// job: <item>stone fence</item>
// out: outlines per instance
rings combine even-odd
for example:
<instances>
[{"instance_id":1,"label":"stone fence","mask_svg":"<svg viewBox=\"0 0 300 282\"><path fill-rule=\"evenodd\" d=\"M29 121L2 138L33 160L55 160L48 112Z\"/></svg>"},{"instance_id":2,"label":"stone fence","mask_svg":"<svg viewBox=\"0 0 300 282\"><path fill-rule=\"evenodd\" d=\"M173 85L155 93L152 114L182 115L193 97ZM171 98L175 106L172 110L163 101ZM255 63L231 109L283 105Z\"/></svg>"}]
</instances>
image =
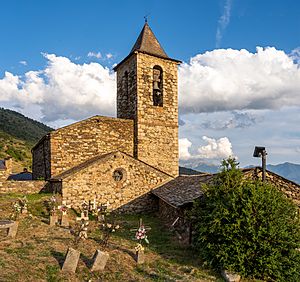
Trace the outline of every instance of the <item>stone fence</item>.
<instances>
[{"instance_id":1,"label":"stone fence","mask_svg":"<svg viewBox=\"0 0 300 282\"><path fill-rule=\"evenodd\" d=\"M28 194L33 193L37 193L44 189L46 185L47 182L43 181L33 180L23 181L5 180L7 181L0 182L0 193L26 193Z\"/></svg>"}]
</instances>

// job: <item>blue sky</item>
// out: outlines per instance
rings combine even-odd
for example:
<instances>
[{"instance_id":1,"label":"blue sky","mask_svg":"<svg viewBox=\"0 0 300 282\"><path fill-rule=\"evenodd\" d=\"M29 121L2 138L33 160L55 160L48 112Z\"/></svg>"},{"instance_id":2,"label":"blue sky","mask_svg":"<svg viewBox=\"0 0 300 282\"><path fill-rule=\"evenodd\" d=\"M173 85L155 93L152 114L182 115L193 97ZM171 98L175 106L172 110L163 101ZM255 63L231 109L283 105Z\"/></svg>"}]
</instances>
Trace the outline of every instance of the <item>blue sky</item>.
<instances>
[{"instance_id":1,"label":"blue sky","mask_svg":"<svg viewBox=\"0 0 300 282\"><path fill-rule=\"evenodd\" d=\"M300 151L299 103L300 77L299 71L300 53L300 2L295 0L275 1L242 0L178 1L138 1L44 0L10 1L0 2L1 43L0 48L0 106L13 109L57 127L96 114L114 116L115 80L110 68L128 54L144 23L143 15L148 15L150 26L169 56L184 61L179 71L180 131L182 158L187 162L215 162L229 154L237 155L242 165L259 162L251 157L254 145L267 145L270 163L289 161L299 163Z\"/></svg>"}]
</instances>

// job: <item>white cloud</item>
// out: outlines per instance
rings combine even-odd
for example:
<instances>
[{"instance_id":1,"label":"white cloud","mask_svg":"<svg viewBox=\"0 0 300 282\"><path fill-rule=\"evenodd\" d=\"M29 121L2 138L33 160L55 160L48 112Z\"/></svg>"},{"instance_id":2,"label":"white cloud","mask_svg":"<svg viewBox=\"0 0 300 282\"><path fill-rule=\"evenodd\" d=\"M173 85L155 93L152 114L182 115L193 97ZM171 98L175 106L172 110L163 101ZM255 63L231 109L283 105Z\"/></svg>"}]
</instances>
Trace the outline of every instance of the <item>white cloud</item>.
<instances>
[{"instance_id":1,"label":"white cloud","mask_svg":"<svg viewBox=\"0 0 300 282\"><path fill-rule=\"evenodd\" d=\"M179 104L181 113L191 113L254 109L278 109L284 106L296 105L300 106L300 67L289 55L272 47L263 48L257 47L257 53L251 53L246 50L221 49L207 52L203 54L199 54L192 58L189 63L182 64L179 69Z\"/></svg>"},{"instance_id":2,"label":"white cloud","mask_svg":"<svg viewBox=\"0 0 300 282\"><path fill-rule=\"evenodd\" d=\"M40 107L40 110L43 116L42 120L47 122L68 119L78 120L95 114L110 115L114 114L116 92L115 79L115 75L108 69L97 63L81 64L75 64L65 57L60 57L53 54L43 54L48 61L48 64L46 68L40 71L32 71L25 73L24 77L19 76L6 72L4 78L0 80L0 102L11 103L12 107L17 107L24 110L34 104Z\"/></svg>"},{"instance_id":3,"label":"white cloud","mask_svg":"<svg viewBox=\"0 0 300 282\"><path fill-rule=\"evenodd\" d=\"M230 112L231 114L231 118L215 119L206 120L202 122L201 123L202 128L217 130L222 130L236 128L246 128L255 125L258 121L262 122L263 118L257 116L252 113L250 113L243 111L234 111Z\"/></svg>"},{"instance_id":4,"label":"white cloud","mask_svg":"<svg viewBox=\"0 0 300 282\"><path fill-rule=\"evenodd\" d=\"M19 63L25 66L27 66L27 62L24 60L20 61L19 62Z\"/></svg>"},{"instance_id":5,"label":"white cloud","mask_svg":"<svg viewBox=\"0 0 300 282\"><path fill-rule=\"evenodd\" d=\"M110 59L114 56L110 53L107 53L106 56L107 59Z\"/></svg>"},{"instance_id":6,"label":"white cloud","mask_svg":"<svg viewBox=\"0 0 300 282\"><path fill-rule=\"evenodd\" d=\"M191 148L192 143L186 138L181 138L183 139L179 139L179 158L182 160L186 160L191 158L192 157L189 151L190 146Z\"/></svg>"},{"instance_id":7,"label":"white cloud","mask_svg":"<svg viewBox=\"0 0 300 282\"><path fill-rule=\"evenodd\" d=\"M223 137L219 139L210 138L206 136L202 136L202 140L208 144L198 147L198 148L195 154L191 154L192 143L189 139L185 138L179 139L179 156L180 160L189 160L194 159L198 161L204 161L208 160L213 161L219 161L227 158L234 155L232 149L232 145L227 137Z\"/></svg>"},{"instance_id":8,"label":"white cloud","mask_svg":"<svg viewBox=\"0 0 300 282\"><path fill-rule=\"evenodd\" d=\"M291 51L290 57L294 60L295 63L299 65L300 63L300 47L299 47L295 48L295 49Z\"/></svg>"},{"instance_id":9,"label":"white cloud","mask_svg":"<svg viewBox=\"0 0 300 282\"><path fill-rule=\"evenodd\" d=\"M102 58L102 54L99 52L91 52L91 51L86 55L89 57L94 57L98 59L101 59Z\"/></svg>"},{"instance_id":10,"label":"white cloud","mask_svg":"<svg viewBox=\"0 0 300 282\"><path fill-rule=\"evenodd\" d=\"M232 146L228 138L227 137L223 137L219 139L210 138L206 136L203 136L202 139L209 144L199 147L198 150L198 157L204 159L225 159L231 156L233 156Z\"/></svg>"},{"instance_id":11,"label":"white cloud","mask_svg":"<svg viewBox=\"0 0 300 282\"><path fill-rule=\"evenodd\" d=\"M226 0L223 10L223 14L222 15L219 19L218 24L216 35L216 48L219 48L221 43L221 42L224 32L230 21L231 14L232 0Z\"/></svg>"}]
</instances>

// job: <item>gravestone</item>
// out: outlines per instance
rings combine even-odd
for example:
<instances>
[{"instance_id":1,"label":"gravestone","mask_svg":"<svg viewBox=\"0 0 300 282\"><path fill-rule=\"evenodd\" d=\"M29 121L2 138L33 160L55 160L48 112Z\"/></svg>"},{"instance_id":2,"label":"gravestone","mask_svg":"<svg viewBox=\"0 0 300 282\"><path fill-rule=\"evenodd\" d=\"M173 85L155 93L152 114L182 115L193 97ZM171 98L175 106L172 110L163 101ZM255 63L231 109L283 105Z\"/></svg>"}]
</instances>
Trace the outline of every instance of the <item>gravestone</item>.
<instances>
[{"instance_id":1,"label":"gravestone","mask_svg":"<svg viewBox=\"0 0 300 282\"><path fill-rule=\"evenodd\" d=\"M61 221L61 226L68 227L69 227L69 219L67 214L62 214Z\"/></svg>"},{"instance_id":2,"label":"gravestone","mask_svg":"<svg viewBox=\"0 0 300 282\"><path fill-rule=\"evenodd\" d=\"M91 271L97 271L104 270L105 267L109 257L109 254L107 252L103 252L97 249L93 257L93 264L91 268Z\"/></svg>"},{"instance_id":3,"label":"gravestone","mask_svg":"<svg viewBox=\"0 0 300 282\"><path fill-rule=\"evenodd\" d=\"M146 261L145 260L144 250L140 250L136 252L136 260L137 264L142 264Z\"/></svg>"},{"instance_id":4,"label":"gravestone","mask_svg":"<svg viewBox=\"0 0 300 282\"><path fill-rule=\"evenodd\" d=\"M55 226L58 221L58 215L57 214L53 214L51 215L50 216L50 226Z\"/></svg>"},{"instance_id":5,"label":"gravestone","mask_svg":"<svg viewBox=\"0 0 300 282\"><path fill-rule=\"evenodd\" d=\"M0 228L2 229L6 229L8 230L7 235L7 237L14 238L15 238L17 233L18 227L18 223L17 221L7 220L0 220Z\"/></svg>"},{"instance_id":6,"label":"gravestone","mask_svg":"<svg viewBox=\"0 0 300 282\"><path fill-rule=\"evenodd\" d=\"M62 267L62 271L65 272L71 272L75 274L78 263L80 255L80 252L70 247L69 248L65 257L65 259L64 263Z\"/></svg>"}]
</instances>

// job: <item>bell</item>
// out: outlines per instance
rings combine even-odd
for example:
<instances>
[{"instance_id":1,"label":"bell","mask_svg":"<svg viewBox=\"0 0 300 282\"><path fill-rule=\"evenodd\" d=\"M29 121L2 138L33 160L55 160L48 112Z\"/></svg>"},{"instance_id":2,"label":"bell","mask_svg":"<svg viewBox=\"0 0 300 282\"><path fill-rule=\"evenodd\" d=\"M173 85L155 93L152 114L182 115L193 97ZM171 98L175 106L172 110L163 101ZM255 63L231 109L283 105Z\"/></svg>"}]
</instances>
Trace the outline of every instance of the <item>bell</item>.
<instances>
[{"instance_id":1,"label":"bell","mask_svg":"<svg viewBox=\"0 0 300 282\"><path fill-rule=\"evenodd\" d=\"M153 84L153 89L156 90L160 90L159 86L158 85L158 81L154 81Z\"/></svg>"}]
</instances>

